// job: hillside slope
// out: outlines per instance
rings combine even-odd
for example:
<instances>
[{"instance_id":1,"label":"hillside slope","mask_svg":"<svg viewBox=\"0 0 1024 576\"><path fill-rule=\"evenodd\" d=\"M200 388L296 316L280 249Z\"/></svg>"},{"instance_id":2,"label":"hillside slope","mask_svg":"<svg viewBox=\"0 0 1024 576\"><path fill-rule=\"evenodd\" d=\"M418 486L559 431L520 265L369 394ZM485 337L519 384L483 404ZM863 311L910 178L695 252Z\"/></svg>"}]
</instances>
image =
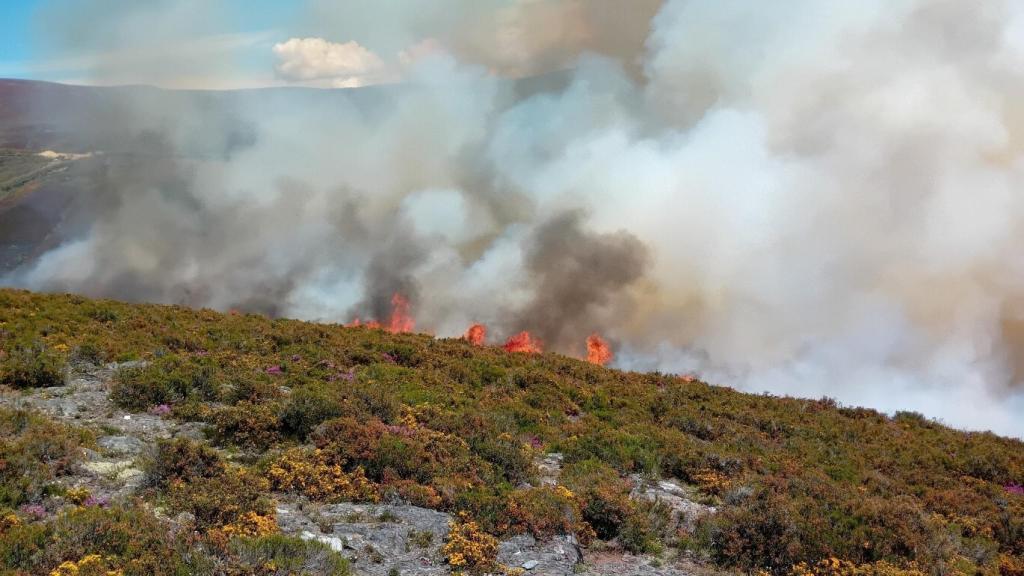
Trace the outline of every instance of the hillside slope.
<instances>
[{"instance_id":1,"label":"hillside slope","mask_svg":"<svg viewBox=\"0 0 1024 576\"><path fill-rule=\"evenodd\" d=\"M549 575L584 570L602 574L688 574L699 568L803 574L892 574L904 572L1020 575L1024 564L1024 443L990 434L957 432L912 413L893 417L828 401L751 395L674 375L623 373L554 354L516 354L459 340L164 306L126 304L0 289L0 429L7 439L0 450L0 567L10 573L101 573L332 573L429 574L451 570L494 571L502 564Z\"/></svg>"}]
</instances>

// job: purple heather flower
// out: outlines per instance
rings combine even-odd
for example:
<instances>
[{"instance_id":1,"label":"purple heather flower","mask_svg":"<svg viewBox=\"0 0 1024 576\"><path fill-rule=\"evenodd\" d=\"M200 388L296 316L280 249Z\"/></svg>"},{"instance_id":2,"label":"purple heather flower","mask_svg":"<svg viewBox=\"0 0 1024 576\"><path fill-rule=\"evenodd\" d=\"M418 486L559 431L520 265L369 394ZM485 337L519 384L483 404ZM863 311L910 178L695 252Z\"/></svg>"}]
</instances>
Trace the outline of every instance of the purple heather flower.
<instances>
[{"instance_id":1,"label":"purple heather flower","mask_svg":"<svg viewBox=\"0 0 1024 576\"><path fill-rule=\"evenodd\" d=\"M37 519L41 519L47 517L47 510L43 506L36 504L29 505L23 505L20 510L25 514L33 517Z\"/></svg>"},{"instance_id":2,"label":"purple heather flower","mask_svg":"<svg viewBox=\"0 0 1024 576\"><path fill-rule=\"evenodd\" d=\"M1012 494L1020 495L1024 496L1024 486L1014 483L1012 483L1005 486L1006 491Z\"/></svg>"},{"instance_id":3,"label":"purple heather flower","mask_svg":"<svg viewBox=\"0 0 1024 576\"><path fill-rule=\"evenodd\" d=\"M397 363L395 358L389 353L385 352L383 355L384 360L388 362L393 364Z\"/></svg>"},{"instance_id":4,"label":"purple heather flower","mask_svg":"<svg viewBox=\"0 0 1024 576\"><path fill-rule=\"evenodd\" d=\"M161 404L153 407L150 411L151 414L159 416L164 416L170 414L172 410L170 406L166 404Z\"/></svg>"},{"instance_id":5,"label":"purple heather flower","mask_svg":"<svg viewBox=\"0 0 1024 576\"><path fill-rule=\"evenodd\" d=\"M350 382L355 379L354 368L350 368L349 371L340 373L338 377L343 380Z\"/></svg>"},{"instance_id":6,"label":"purple heather flower","mask_svg":"<svg viewBox=\"0 0 1024 576\"><path fill-rule=\"evenodd\" d=\"M269 374L275 375L283 373L282 372L282 368L278 365L274 365L267 368L266 369L266 373Z\"/></svg>"},{"instance_id":7,"label":"purple heather flower","mask_svg":"<svg viewBox=\"0 0 1024 576\"><path fill-rule=\"evenodd\" d=\"M106 497L101 497L89 496L83 501L83 506L88 507L99 507L104 508L109 505L109 499Z\"/></svg>"}]
</instances>

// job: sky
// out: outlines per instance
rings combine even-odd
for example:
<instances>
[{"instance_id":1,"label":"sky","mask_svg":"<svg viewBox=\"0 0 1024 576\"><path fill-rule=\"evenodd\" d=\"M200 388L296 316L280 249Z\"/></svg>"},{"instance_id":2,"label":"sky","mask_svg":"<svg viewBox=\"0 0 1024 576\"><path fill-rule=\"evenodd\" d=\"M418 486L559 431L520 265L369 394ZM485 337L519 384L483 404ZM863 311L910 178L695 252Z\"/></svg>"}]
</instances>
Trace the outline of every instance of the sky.
<instances>
[{"instance_id":1,"label":"sky","mask_svg":"<svg viewBox=\"0 0 1024 576\"><path fill-rule=\"evenodd\" d=\"M143 76L138 83L171 84L167 87L206 88L241 88L282 83L274 74L273 44L289 39L286 29L293 27L305 4L304 0L217 0L223 18L206 22L202 35L223 41L210 43L214 49L225 52L217 58L230 57L235 67L227 74L219 74L215 77L181 78L181 84L176 86L174 78L163 82L148 82ZM0 78L17 78L81 84L105 84L136 83L132 77L108 82L91 74L89 49L53 41L69 35L67 30L54 30L52 14L75 4L74 0L0 0ZM95 27L100 9L85 14L73 11L73 21L66 24L73 28ZM157 3L150 0L139 0L138 4Z\"/></svg>"}]
</instances>

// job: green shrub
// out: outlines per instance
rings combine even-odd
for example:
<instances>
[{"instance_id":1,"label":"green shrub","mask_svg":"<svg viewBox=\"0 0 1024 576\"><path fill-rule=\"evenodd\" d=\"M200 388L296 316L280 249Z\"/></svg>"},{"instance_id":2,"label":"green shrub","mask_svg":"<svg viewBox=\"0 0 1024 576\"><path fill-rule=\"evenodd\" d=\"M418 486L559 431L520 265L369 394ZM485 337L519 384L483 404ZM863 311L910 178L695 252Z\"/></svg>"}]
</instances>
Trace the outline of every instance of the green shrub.
<instances>
[{"instance_id":1,"label":"green shrub","mask_svg":"<svg viewBox=\"0 0 1024 576\"><path fill-rule=\"evenodd\" d=\"M154 455L144 465L148 485L165 488L172 483L220 477L225 472L226 466L219 454L210 447L185 438L169 440L160 440Z\"/></svg>"},{"instance_id":2,"label":"green shrub","mask_svg":"<svg viewBox=\"0 0 1024 576\"><path fill-rule=\"evenodd\" d=\"M251 512L264 517L273 515L274 510L271 501L267 496L270 486L266 478L246 469L232 466L226 468L219 475L196 477L183 481L174 482L167 488L167 500L172 510L179 512L188 512L195 516L197 526L202 529L219 528L236 522L244 515Z\"/></svg>"},{"instance_id":3,"label":"green shrub","mask_svg":"<svg viewBox=\"0 0 1024 576\"><path fill-rule=\"evenodd\" d=\"M313 540L308 540L276 534L259 538L238 538L232 541L231 550L237 567L247 574L294 574L316 576L347 576L350 572L347 560L340 554L334 551L326 544ZM274 570L269 570L267 566L273 566Z\"/></svg>"},{"instance_id":4,"label":"green shrub","mask_svg":"<svg viewBox=\"0 0 1024 576\"><path fill-rule=\"evenodd\" d=\"M630 487L613 468L597 460L588 460L571 464L562 471L562 480L582 501L582 516L593 528L599 538L609 540L618 536L623 525L633 513L634 507L629 497Z\"/></svg>"},{"instance_id":5,"label":"green shrub","mask_svg":"<svg viewBox=\"0 0 1024 576\"><path fill-rule=\"evenodd\" d=\"M659 554L663 548L663 544L670 534L668 528L671 517L671 511L666 503L655 501L637 500L622 524L619 535L620 542L625 549L635 554Z\"/></svg>"},{"instance_id":6,"label":"green shrub","mask_svg":"<svg viewBox=\"0 0 1024 576\"><path fill-rule=\"evenodd\" d=\"M280 440L280 429L281 425L277 413L277 406L265 404L253 404L246 401L233 406L225 407L218 410L212 415L212 422L214 426L214 436L218 442L233 444L244 448L264 450L271 446Z\"/></svg>"},{"instance_id":7,"label":"green shrub","mask_svg":"<svg viewBox=\"0 0 1024 576\"><path fill-rule=\"evenodd\" d=\"M18 389L53 387L64 385L64 379L65 359L42 344L14 347L0 363L0 385Z\"/></svg>"},{"instance_id":8,"label":"green shrub","mask_svg":"<svg viewBox=\"0 0 1024 576\"><path fill-rule=\"evenodd\" d=\"M137 503L131 506L104 508L96 507L74 508L45 523L24 524L11 528L0 536L0 561L5 569L18 573L49 573L65 562L75 563L90 554L98 555L126 576L175 575L181 562L171 542L167 537L167 528Z\"/></svg>"},{"instance_id":9,"label":"green shrub","mask_svg":"<svg viewBox=\"0 0 1024 576\"><path fill-rule=\"evenodd\" d=\"M573 534L582 542L587 542L593 535L592 529L585 523L578 499L571 491L562 486L544 486L542 487L517 489L510 494L507 510L509 530L514 533L528 533L539 539L547 539L560 534Z\"/></svg>"},{"instance_id":10,"label":"green shrub","mask_svg":"<svg viewBox=\"0 0 1024 576\"><path fill-rule=\"evenodd\" d=\"M130 410L144 410L157 405L180 403L189 400L197 400L208 401L217 399L220 392L220 386L216 380L215 367L207 360L180 357L175 355L165 355L147 365L123 368L118 371L110 391L110 397L117 405Z\"/></svg>"},{"instance_id":11,"label":"green shrub","mask_svg":"<svg viewBox=\"0 0 1024 576\"><path fill-rule=\"evenodd\" d=\"M781 572L806 559L799 524L801 517L799 511L783 497L769 490L761 490L738 507L727 507L712 516L703 518L702 523L707 531L716 561L723 565L750 570L761 568Z\"/></svg>"},{"instance_id":12,"label":"green shrub","mask_svg":"<svg viewBox=\"0 0 1024 576\"><path fill-rule=\"evenodd\" d=\"M45 495L56 478L73 470L79 460L82 446L91 444L92 440L90 433L55 422L44 416L33 412L0 408L0 461L0 507L15 507L25 503L37 502Z\"/></svg>"},{"instance_id":13,"label":"green shrub","mask_svg":"<svg viewBox=\"0 0 1024 576\"><path fill-rule=\"evenodd\" d=\"M285 431L299 438L304 438L318 426L322 423L345 414L346 410L338 393L325 385L319 384L314 384L301 387L293 391L281 414L281 422Z\"/></svg>"},{"instance_id":14,"label":"green shrub","mask_svg":"<svg viewBox=\"0 0 1024 576\"><path fill-rule=\"evenodd\" d=\"M51 532L48 526L42 523L36 523L28 524L23 523L0 530L0 567L4 568L0 572L6 574L5 570L9 570L16 575L18 569L27 573L34 565L38 558L44 554Z\"/></svg>"},{"instance_id":15,"label":"green shrub","mask_svg":"<svg viewBox=\"0 0 1024 576\"><path fill-rule=\"evenodd\" d=\"M474 453L484 460L493 464L505 480L514 484L528 483L535 479L536 473L534 468L531 450L524 443L516 441L510 434L481 434L470 439L470 445Z\"/></svg>"},{"instance_id":16,"label":"green shrub","mask_svg":"<svg viewBox=\"0 0 1024 576\"><path fill-rule=\"evenodd\" d=\"M104 363L106 355L102 350L96 339L90 338L77 345L72 352L71 358L74 362L85 363L99 366Z\"/></svg>"}]
</instances>

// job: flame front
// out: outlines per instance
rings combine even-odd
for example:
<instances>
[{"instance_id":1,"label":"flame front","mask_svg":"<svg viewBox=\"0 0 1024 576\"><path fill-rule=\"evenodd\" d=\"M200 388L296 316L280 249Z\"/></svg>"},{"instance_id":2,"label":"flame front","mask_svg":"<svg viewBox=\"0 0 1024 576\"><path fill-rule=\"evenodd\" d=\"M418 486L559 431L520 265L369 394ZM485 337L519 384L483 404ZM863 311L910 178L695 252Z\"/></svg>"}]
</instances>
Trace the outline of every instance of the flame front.
<instances>
[{"instance_id":1,"label":"flame front","mask_svg":"<svg viewBox=\"0 0 1024 576\"><path fill-rule=\"evenodd\" d=\"M542 352L542 344L537 340L526 330L509 338L504 347L506 351L512 352L536 354Z\"/></svg>"},{"instance_id":2,"label":"flame front","mask_svg":"<svg viewBox=\"0 0 1024 576\"><path fill-rule=\"evenodd\" d=\"M392 333L409 333L413 331L415 327L415 322L409 312L409 303L407 299L399 294L395 294L392 298L392 311L388 328L388 331Z\"/></svg>"},{"instance_id":3,"label":"flame front","mask_svg":"<svg viewBox=\"0 0 1024 576\"><path fill-rule=\"evenodd\" d=\"M588 337L586 341L588 355L587 359L590 363L602 366L606 365L613 357L612 351L608 343L599 335L595 333Z\"/></svg>"},{"instance_id":4,"label":"flame front","mask_svg":"<svg viewBox=\"0 0 1024 576\"><path fill-rule=\"evenodd\" d=\"M363 321L358 317L344 326L349 327L365 327L369 329L385 329L389 332L394 333L409 333L413 331L415 327L415 321L412 317L409 311L410 305L407 299L400 294L395 293L391 299L392 310L388 324L385 326L381 322L374 320Z\"/></svg>"},{"instance_id":5,"label":"flame front","mask_svg":"<svg viewBox=\"0 0 1024 576\"><path fill-rule=\"evenodd\" d=\"M485 341L487 329L485 325L481 324L475 324L469 327L463 337L471 344L475 346L483 346Z\"/></svg>"}]
</instances>

